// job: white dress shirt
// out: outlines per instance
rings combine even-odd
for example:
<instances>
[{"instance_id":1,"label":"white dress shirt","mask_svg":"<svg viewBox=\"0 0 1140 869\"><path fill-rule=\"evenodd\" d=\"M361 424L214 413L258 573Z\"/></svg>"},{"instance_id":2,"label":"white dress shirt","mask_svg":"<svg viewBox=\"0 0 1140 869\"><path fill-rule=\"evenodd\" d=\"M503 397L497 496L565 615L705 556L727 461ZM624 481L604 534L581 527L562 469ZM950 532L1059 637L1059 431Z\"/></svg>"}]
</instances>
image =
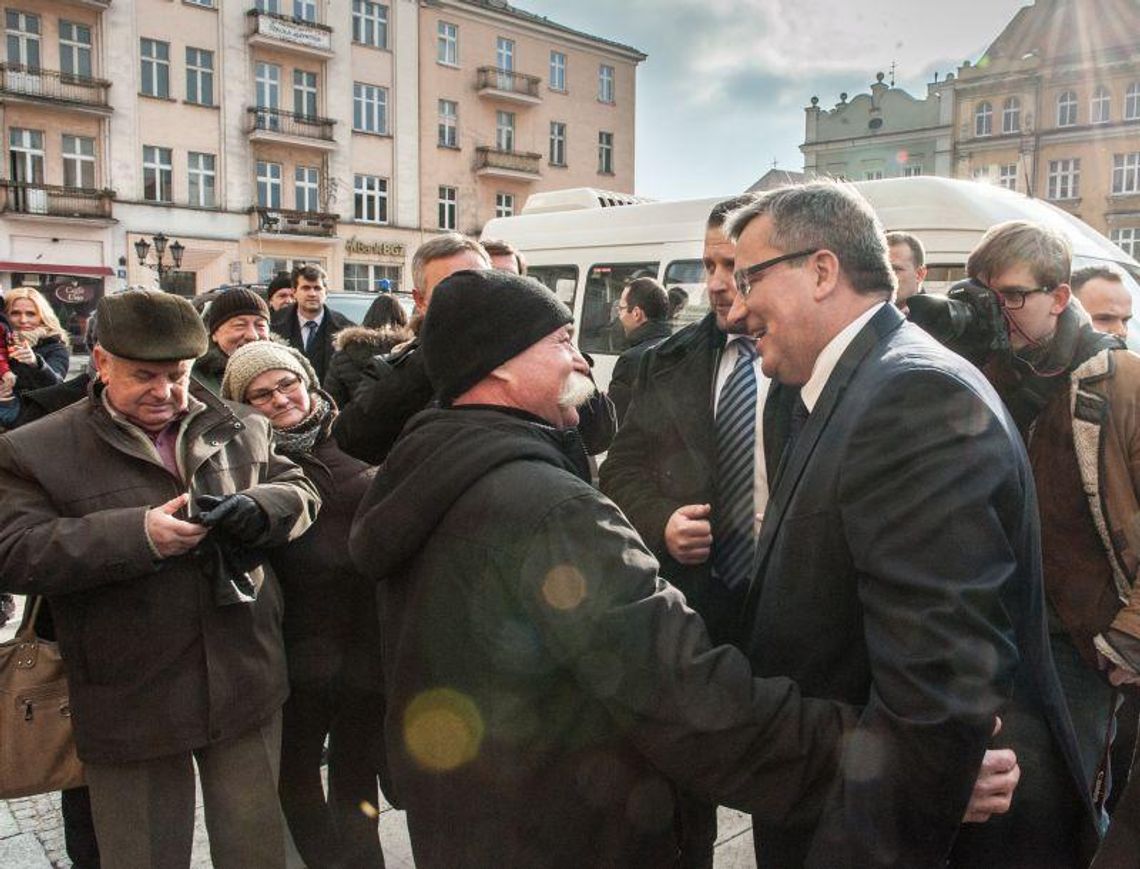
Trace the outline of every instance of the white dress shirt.
<instances>
[{"instance_id":1,"label":"white dress shirt","mask_svg":"<svg viewBox=\"0 0 1140 869\"><path fill-rule=\"evenodd\" d=\"M873 306L849 324L834 337L819 354L814 364L811 376L801 389L801 397L809 413L813 411L815 406L838 362L850 344L861 330L887 302L883 302Z\"/></svg>"}]
</instances>

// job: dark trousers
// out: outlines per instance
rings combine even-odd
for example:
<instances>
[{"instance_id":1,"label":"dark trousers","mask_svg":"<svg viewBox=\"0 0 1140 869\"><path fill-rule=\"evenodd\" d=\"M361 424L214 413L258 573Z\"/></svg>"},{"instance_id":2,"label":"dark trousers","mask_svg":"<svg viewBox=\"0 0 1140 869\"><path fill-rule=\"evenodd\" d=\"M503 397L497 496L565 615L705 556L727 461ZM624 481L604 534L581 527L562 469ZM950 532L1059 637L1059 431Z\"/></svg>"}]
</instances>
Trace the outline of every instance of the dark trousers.
<instances>
[{"instance_id":1,"label":"dark trousers","mask_svg":"<svg viewBox=\"0 0 1140 869\"><path fill-rule=\"evenodd\" d=\"M676 820L680 850L679 869L713 869L715 844L717 835L717 806L681 792L678 797Z\"/></svg>"},{"instance_id":2,"label":"dark trousers","mask_svg":"<svg viewBox=\"0 0 1140 869\"><path fill-rule=\"evenodd\" d=\"M61 791L61 810L67 854L72 863L73 869L100 869L100 859L91 807L89 792L85 786Z\"/></svg>"},{"instance_id":3,"label":"dark trousers","mask_svg":"<svg viewBox=\"0 0 1140 869\"><path fill-rule=\"evenodd\" d=\"M382 732L383 702L380 695L341 691L335 679L295 682L284 708L279 789L282 808L295 844L306 865L343 869L383 869L384 860L378 837L376 814L379 802L377 782L378 770L374 747L377 732ZM327 736L329 740L329 773L330 797L326 800L320 773L322 750Z\"/></svg>"}]
</instances>

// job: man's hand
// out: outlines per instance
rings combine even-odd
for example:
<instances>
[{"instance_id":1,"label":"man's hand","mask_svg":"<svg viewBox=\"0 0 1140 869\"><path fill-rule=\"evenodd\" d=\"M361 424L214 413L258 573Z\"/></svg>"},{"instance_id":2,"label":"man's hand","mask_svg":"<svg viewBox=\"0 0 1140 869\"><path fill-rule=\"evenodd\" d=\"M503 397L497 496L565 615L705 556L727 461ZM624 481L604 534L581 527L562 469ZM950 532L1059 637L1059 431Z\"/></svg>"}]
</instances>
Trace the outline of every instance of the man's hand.
<instances>
[{"instance_id":1,"label":"man's hand","mask_svg":"<svg viewBox=\"0 0 1140 869\"><path fill-rule=\"evenodd\" d=\"M992 749L985 752L982 764L963 819L964 823L983 823L993 815L1007 813L1020 778L1020 769L1014 752L1010 749ZM996 718L992 736L996 736L1002 728L1001 718Z\"/></svg>"},{"instance_id":2,"label":"man's hand","mask_svg":"<svg viewBox=\"0 0 1140 869\"><path fill-rule=\"evenodd\" d=\"M247 495L238 493L224 496L201 495L196 498L195 503L200 512L198 519L206 528L217 528L225 532L230 538L238 543L248 545L255 543L265 534L269 525L268 517L258 504Z\"/></svg>"},{"instance_id":3,"label":"man's hand","mask_svg":"<svg viewBox=\"0 0 1140 869\"><path fill-rule=\"evenodd\" d=\"M161 558L168 558L184 554L196 547L209 530L201 525L175 518L174 514L186 506L189 499L188 494L183 494L163 504L147 511L145 519L146 534Z\"/></svg>"},{"instance_id":4,"label":"man's hand","mask_svg":"<svg viewBox=\"0 0 1140 869\"><path fill-rule=\"evenodd\" d=\"M686 505L679 508L670 516L665 529L664 537L667 550L672 557L681 564L694 565L704 563L709 557L712 543L711 526L709 520L711 509L709 503L698 505Z\"/></svg>"}]
</instances>

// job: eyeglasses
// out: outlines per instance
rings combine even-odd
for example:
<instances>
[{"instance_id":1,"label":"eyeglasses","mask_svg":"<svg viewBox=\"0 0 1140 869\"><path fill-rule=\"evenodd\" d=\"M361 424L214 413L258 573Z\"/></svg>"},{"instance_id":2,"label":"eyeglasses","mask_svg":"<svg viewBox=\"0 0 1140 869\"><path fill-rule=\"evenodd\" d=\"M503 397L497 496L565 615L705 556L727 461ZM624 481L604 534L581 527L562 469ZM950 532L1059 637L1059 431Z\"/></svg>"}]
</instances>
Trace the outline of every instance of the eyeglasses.
<instances>
[{"instance_id":1,"label":"eyeglasses","mask_svg":"<svg viewBox=\"0 0 1140 869\"><path fill-rule=\"evenodd\" d=\"M735 272L734 277L737 290L742 298L747 298L751 290L752 285L760 280L764 271L774 266L784 262L810 256L820 251L820 247L786 254L766 260Z\"/></svg>"},{"instance_id":2,"label":"eyeglasses","mask_svg":"<svg viewBox=\"0 0 1140 869\"><path fill-rule=\"evenodd\" d=\"M1027 297L1034 294L1054 292L1055 287L1015 288L990 289L998 298L1003 308L1010 310L1019 310L1025 306Z\"/></svg>"},{"instance_id":3,"label":"eyeglasses","mask_svg":"<svg viewBox=\"0 0 1140 869\"><path fill-rule=\"evenodd\" d=\"M271 401L275 394L286 395L297 387L301 379L295 375L291 375L282 379L272 388L258 390L247 395L246 399L249 404L256 405L263 405Z\"/></svg>"}]
</instances>

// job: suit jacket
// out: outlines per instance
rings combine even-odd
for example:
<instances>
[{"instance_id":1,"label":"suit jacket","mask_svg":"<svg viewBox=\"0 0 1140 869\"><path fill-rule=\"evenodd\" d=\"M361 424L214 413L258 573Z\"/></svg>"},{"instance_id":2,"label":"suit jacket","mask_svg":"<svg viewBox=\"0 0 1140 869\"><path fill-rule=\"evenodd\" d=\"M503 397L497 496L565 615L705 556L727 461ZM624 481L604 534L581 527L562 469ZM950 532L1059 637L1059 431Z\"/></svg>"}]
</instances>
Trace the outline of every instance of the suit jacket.
<instances>
[{"instance_id":1,"label":"suit jacket","mask_svg":"<svg viewBox=\"0 0 1140 869\"><path fill-rule=\"evenodd\" d=\"M682 505L714 503L716 489L716 441L714 425L713 402L718 362L726 340L711 311L705 318L682 329L644 354L639 369L630 406L600 470L600 489L619 505L659 562L661 574L683 592L690 606L703 616L714 644L733 641L744 597L740 588L734 593L711 577L711 559L696 565L683 565L668 554L663 535L669 517ZM716 521L714 504L713 531L715 537Z\"/></svg>"},{"instance_id":2,"label":"suit jacket","mask_svg":"<svg viewBox=\"0 0 1140 869\"><path fill-rule=\"evenodd\" d=\"M333 336L342 329L354 325L351 320L325 305L322 322L313 337L308 350L305 350L301 325L297 316L297 310L295 302L274 313L271 322L272 331L286 339L292 347L304 353L313 366L319 382L323 382L331 358L334 351Z\"/></svg>"},{"instance_id":3,"label":"suit jacket","mask_svg":"<svg viewBox=\"0 0 1140 869\"><path fill-rule=\"evenodd\" d=\"M658 345L671 334L672 328L668 321L647 321L637 328L628 338L628 348L619 357L615 363L608 388L608 395L613 403L618 423L622 422L628 409L641 359L647 351Z\"/></svg>"},{"instance_id":4,"label":"suit jacket","mask_svg":"<svg viewBox=\"0 0 1140 869\"><path fill-rule=\"evenodd\" d=\"M1032 686L1031 702L1050 725L1072 773L1072 786L1083 794L1072 731L1049 652L1045 626L1036 497L1028 461L1014 422L979 371L910 324L889 304L868 322L845 351L789 454L768 505L756 552L756 572L746 606L749 627L743 643L758 676L790 676L808 696L841 700L865 707L821 820L816 829L757 828L761 866L942 867L954 840L994 721L1018 684Z\"/></svg>"}]
</instances>

